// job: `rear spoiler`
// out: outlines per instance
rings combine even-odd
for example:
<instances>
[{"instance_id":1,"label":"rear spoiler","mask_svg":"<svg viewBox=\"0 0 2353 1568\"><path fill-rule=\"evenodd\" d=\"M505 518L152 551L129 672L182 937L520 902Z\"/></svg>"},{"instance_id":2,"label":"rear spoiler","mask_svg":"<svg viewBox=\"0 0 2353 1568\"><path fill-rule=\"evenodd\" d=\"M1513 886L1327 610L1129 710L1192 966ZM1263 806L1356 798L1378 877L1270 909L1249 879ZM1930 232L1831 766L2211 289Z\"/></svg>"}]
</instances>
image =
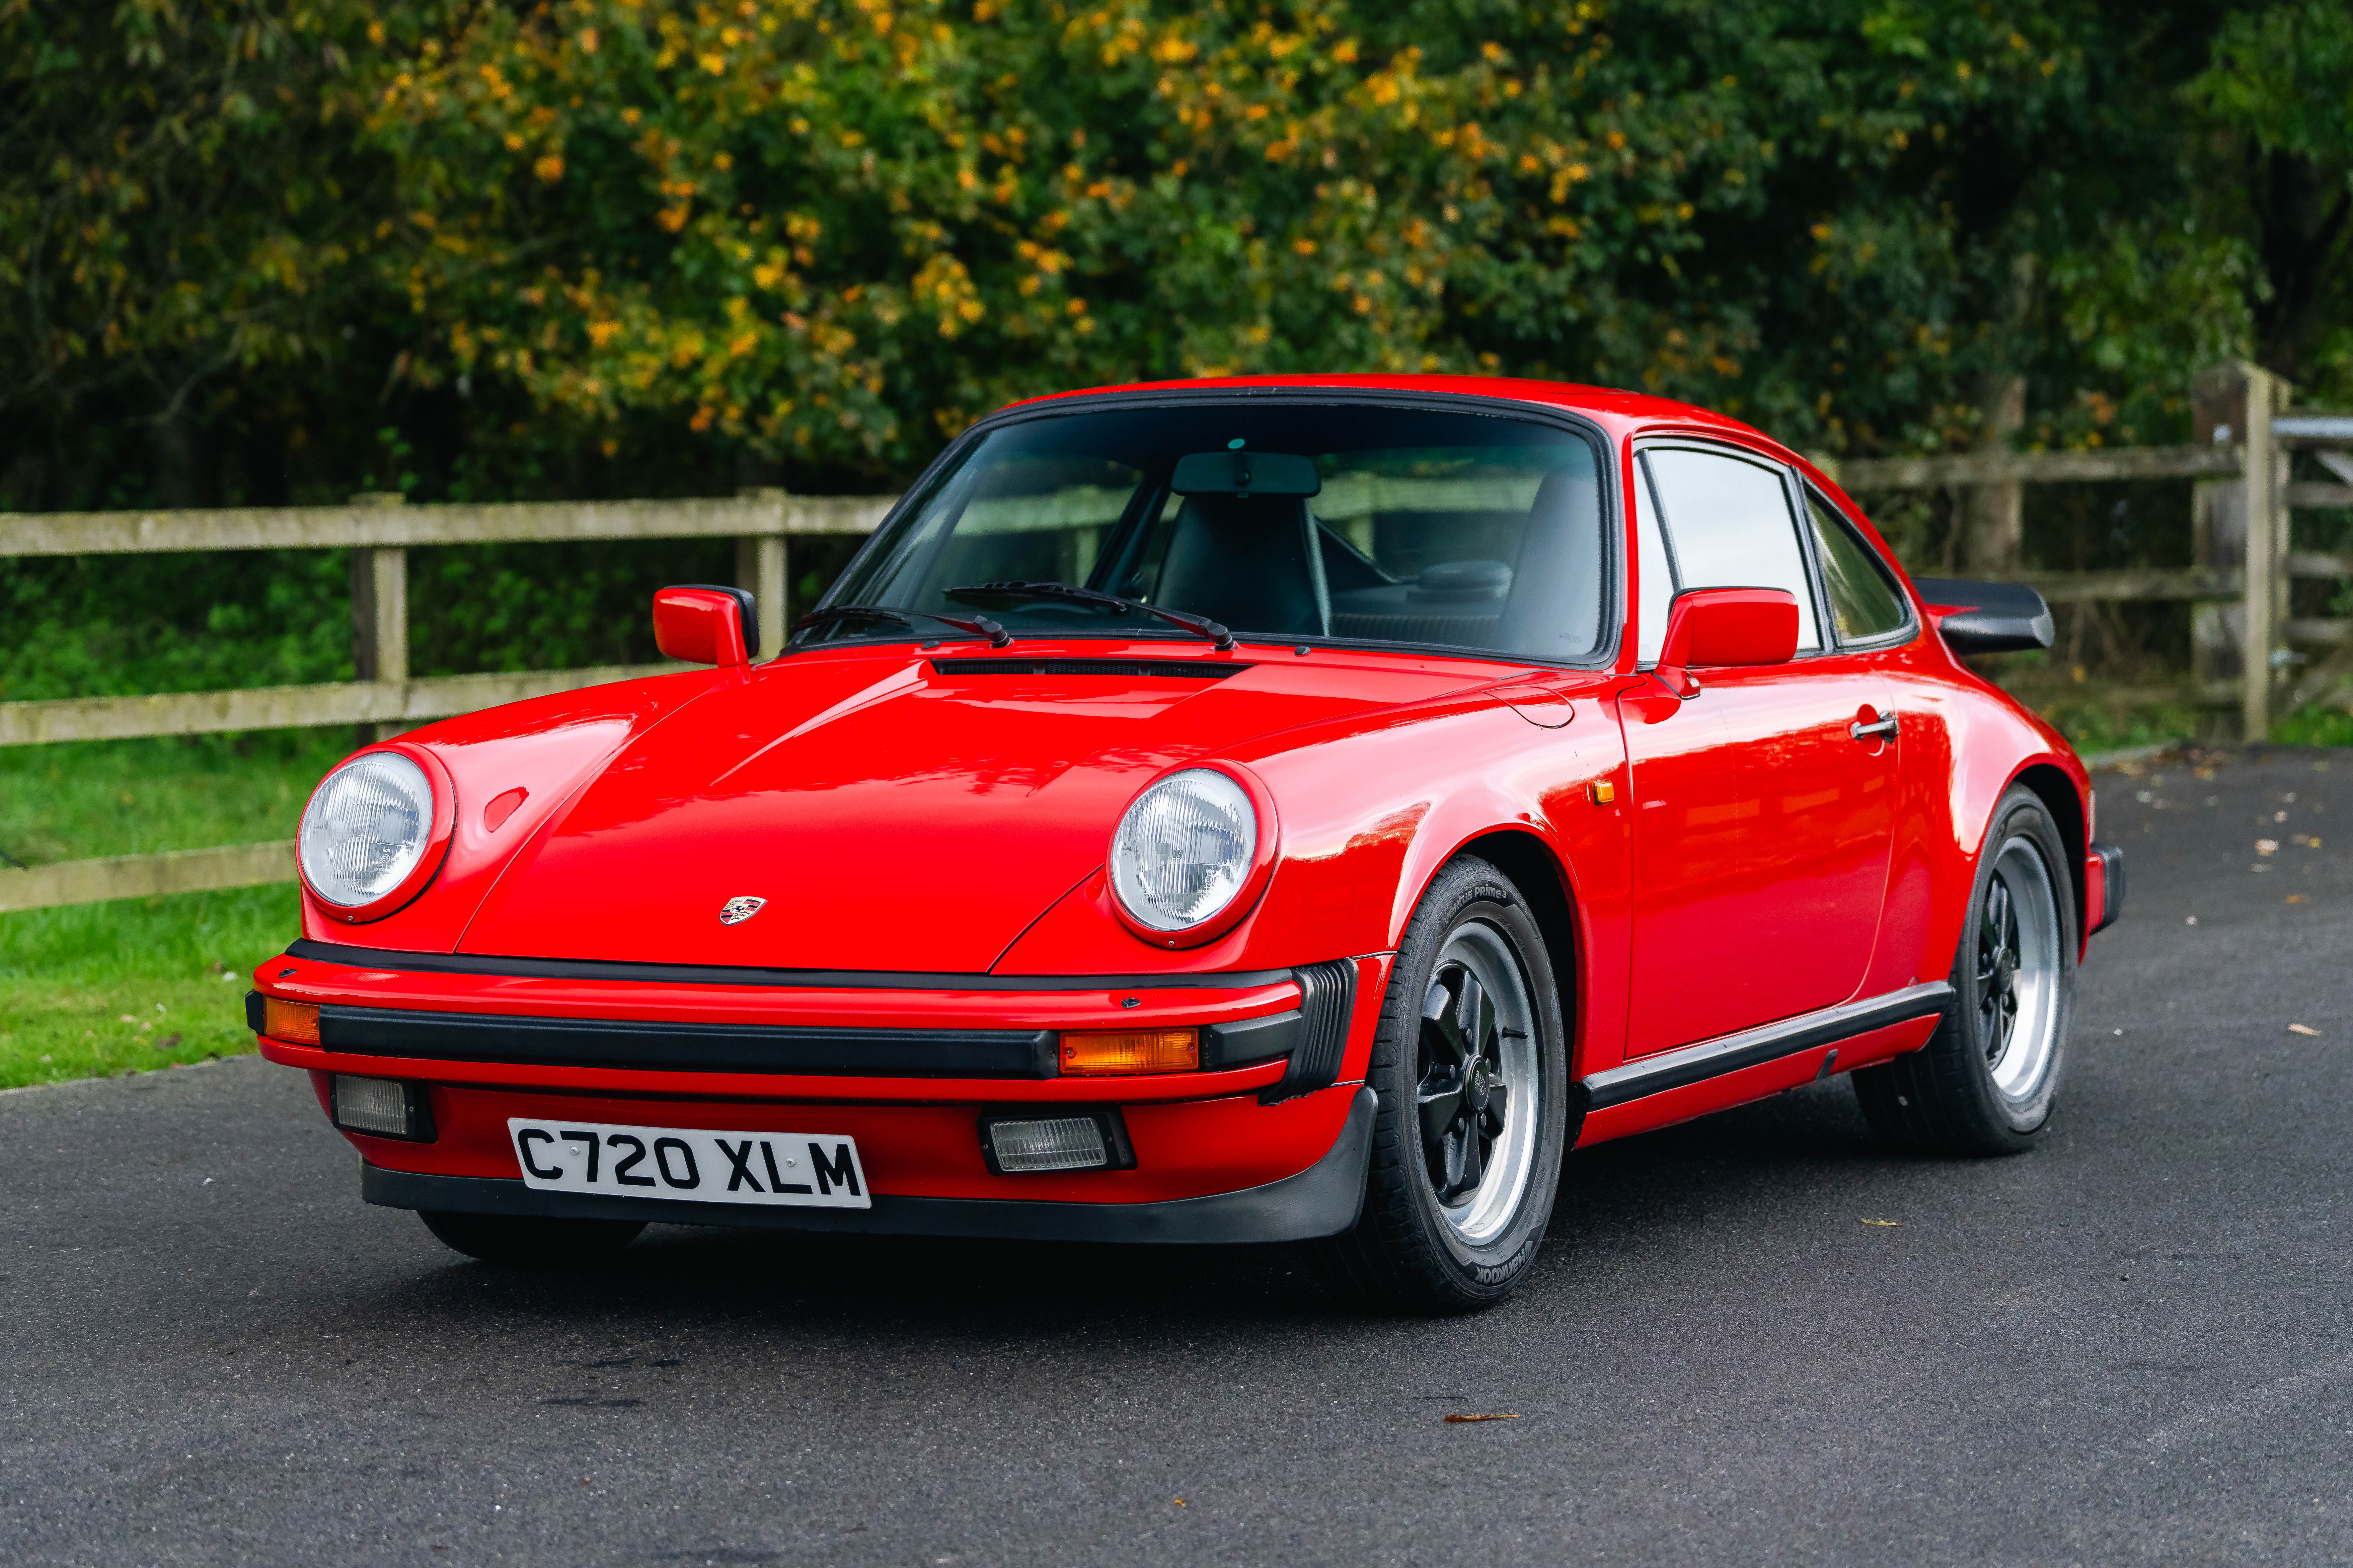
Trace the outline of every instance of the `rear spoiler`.
<instances>
[{"instance_id":1,"label":"rear spoiler","mask_svg":"<svg viewBox=\"0 0 2353 1568\"><path fill-rule=\"evenodd\" d=\"M2049 606L2039 591L2021 584L1935 578L1915 578L1914 583L1948 646L1957 653L1974 654L2051 648L2054 640L2054 625Z\"/></svg>"}]
</instances>

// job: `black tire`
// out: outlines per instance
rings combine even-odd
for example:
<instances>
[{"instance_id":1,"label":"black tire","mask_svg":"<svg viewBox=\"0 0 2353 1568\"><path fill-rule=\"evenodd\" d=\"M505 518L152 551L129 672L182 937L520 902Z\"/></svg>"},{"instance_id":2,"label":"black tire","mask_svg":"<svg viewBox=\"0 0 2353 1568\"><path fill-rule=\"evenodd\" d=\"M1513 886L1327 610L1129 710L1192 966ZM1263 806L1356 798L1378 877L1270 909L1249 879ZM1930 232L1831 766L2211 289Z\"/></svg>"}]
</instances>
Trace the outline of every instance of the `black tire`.
<instances>
[{"instance_id":1,"label":"black tire","mask_svg":"<svg viewBox=\"0 0 2353 1568\"><path fill-rule=\"evenodd\" d=\"M2043 802L2025 786L2012 786L1994 813L1985 839L1951 975L1955 998L1925 1048L1852 1074L1859 1106L1881 1139L1902 1150L1944 1155L2004 1155L2026 1152L2049 1125L2063 1070L2076 970L2078 930L2065 846ZM2019 942L2013 940L2007 966L1990 932L1998 862L2022 845L2040 861L2049 931L2055 936L2047 1058L2038 1068L2023 1059L2011 1069L2028 1075L2006 1087L1997 1075L2014 1042L2020 988ZM2017 903L2008 909L2014 931L2026 929L2033 876L2016 876L2028 863L2014 858L2006 863L2001 883ZM2001 1029L2005 1010L2013 1022L2011 1034Z\"/></svg>"},{"instance_id":2,"label":"black tire","mask_svg":"<svg viewBox=\"0 0 2353 1568\"><path fill-rule=\"evenodd\" d=\"M644 1227L644 1222L491 1215L441 1211L419 1211L419 1217L435 1237L449 1247L487 1263L507 1267L550 1268L575 1266L602 1260L627 1246Z\"/></svg>"},{"instance_id":3,"label":"black tire","mask_svg":"<svg viewBox=\"0 0 2353 1568\"><path fill-rule=\"evenodd\" d=\"M1407 930L1384 1001L1366 1079L1378 1100L1366 1198L1357 1226L1322 1246L1325 1266L1374 1304L1387 1310L1440 1313L1482 1310L1504 1299L1534 1264L1553 1207L1564 1152L1569 1091L1562 1008L1542 936L1517 888L1490 862L1465 855L1448 864L1432 881ZM1493 973L1505 961L1515 967L1520 992L1486 995L1468 964L1483 963ZM1451 1132L1425 1140L1423 1098L1432 1083L1431 1117L1443 1114L1445 1095L1457 1096ZM1524 1073L1534 1076L1535 1115L1524 1124L1509 1120L1529 1097L1509 1080ZM1456 1183L1457 1215L1482 1221L1466 1228L1449 1219L1439 1184ZM1479 1064L1508 1060L1500 1116L1493 1116L1498 1077ZM1534 1026L1521 1032L1502 1022L1516 1014ZM1492 1175L1500 1184L1482 1195L1478 1184ZM1441 955L1456 952L1440 975Z\"/></svg>"}]
</instances>

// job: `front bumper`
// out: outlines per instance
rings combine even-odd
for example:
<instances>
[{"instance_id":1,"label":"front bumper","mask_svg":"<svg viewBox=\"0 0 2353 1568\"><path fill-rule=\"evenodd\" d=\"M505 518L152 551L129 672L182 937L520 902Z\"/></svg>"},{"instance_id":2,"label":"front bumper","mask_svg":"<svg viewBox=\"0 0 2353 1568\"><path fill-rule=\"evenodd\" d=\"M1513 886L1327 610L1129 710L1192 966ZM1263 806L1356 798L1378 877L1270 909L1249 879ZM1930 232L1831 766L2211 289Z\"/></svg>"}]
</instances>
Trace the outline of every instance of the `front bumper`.
<instances>
[{"instance_id":1,"label":"front bumper","mask_svg":"<svg viewBox=\"0 0 2353 1568\"><path fill-rule=\"evenodd\" d=\"M409 1209L495 1215L609 1219L795 1230L1105 1243L1230 1244L1295 1241L1337 1235L1356 1225L1364 1194L1377 1100L1370 1088L1359 1085L1346 1091L1346 1119L1330 1149L1305 1171L1248 1189L1155 1202L1047 1202L1004 1198L944 1198L875 1194L870 1209L760 1208L654 1199L629 1199L531 1189L519 1178L448 1176L391 1170L364 1163L361 1194L370 1204Z\"/></svg>"},{"instance_id":2,"label":"front bumper","mask_svg":"<svg viewBox=\"0 0 2353 1568\"><path fill-rule=\"evenodd\" d=\"M896 975L857 985L729 973L722 980L435 969L436 959L305 944L257 971L256 1026L264 994L320 1007L317 1044L260 1037L264 1058L309 1071L329 1115L335 1075L396 1079L414 1086L427 1139L393 1139L342 1129L364 1159L364 1196L394 1206L484 1213L620 1215L711 1225L1103 1240L1259 1241L1334 1234L1355 1223L1370 1135L1360 1086L1388 960L1379 956L1265 973L1057 980L1012 987L945 975L921 988ZM797 1128L856 1139L875 1205L871 1211L768 1208L541 1191L524 1185L508 1123L513 1117L746 1131ZM992 1169L980 1142L981 1116L1059 1108L1096 1110L1117 1120L1134 1152L1129 1168L1006 1173ZM1056 1031L1178 1026L1202 1029L1203 1070L1116 1077L1057 1077Z\"/></svg>"}]
</instances>

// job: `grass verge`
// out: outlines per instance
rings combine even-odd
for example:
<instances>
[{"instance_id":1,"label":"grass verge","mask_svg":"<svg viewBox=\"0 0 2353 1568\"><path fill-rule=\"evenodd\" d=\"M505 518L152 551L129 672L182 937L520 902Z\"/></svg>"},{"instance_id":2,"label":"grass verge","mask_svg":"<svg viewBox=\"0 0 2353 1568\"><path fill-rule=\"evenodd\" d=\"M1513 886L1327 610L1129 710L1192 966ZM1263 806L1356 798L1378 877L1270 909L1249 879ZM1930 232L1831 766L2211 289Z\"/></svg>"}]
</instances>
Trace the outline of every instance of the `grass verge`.
<instances>
[{"instance_id":1,"label":"grass verge","mask_svg":"<svg viewBox=\"0 0 2353 1568\"><path fill-rule=\"evenodd\" d=\"M251 969L280 950L299 931L299 900L293 884L0 914L0 1089L194 1062L253 1048L243 1018Z\"/></svg>"}]
</instances>

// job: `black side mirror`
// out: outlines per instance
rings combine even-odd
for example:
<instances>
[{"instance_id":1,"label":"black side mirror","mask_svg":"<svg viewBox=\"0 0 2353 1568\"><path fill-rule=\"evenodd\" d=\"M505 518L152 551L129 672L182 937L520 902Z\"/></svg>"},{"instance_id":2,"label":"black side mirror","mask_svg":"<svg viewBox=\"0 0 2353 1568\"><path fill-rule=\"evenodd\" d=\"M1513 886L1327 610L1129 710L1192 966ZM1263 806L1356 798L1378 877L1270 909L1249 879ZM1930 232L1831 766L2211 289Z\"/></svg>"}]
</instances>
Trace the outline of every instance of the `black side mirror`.
<instances>
[{"instance_id":1,"label":"black side mirror","mask_svg":"<svg viewBox=\"0 0 2353 1568\"><path fill-rule=\"evenodd\" d=\"M1957 654L1976 654L2051 648L2055 639L2054 623L2047 603L2039 592L2025 584L1956 579L1915 578L1914 584L1947 643Z\"/></svg>"}]
</instances>

